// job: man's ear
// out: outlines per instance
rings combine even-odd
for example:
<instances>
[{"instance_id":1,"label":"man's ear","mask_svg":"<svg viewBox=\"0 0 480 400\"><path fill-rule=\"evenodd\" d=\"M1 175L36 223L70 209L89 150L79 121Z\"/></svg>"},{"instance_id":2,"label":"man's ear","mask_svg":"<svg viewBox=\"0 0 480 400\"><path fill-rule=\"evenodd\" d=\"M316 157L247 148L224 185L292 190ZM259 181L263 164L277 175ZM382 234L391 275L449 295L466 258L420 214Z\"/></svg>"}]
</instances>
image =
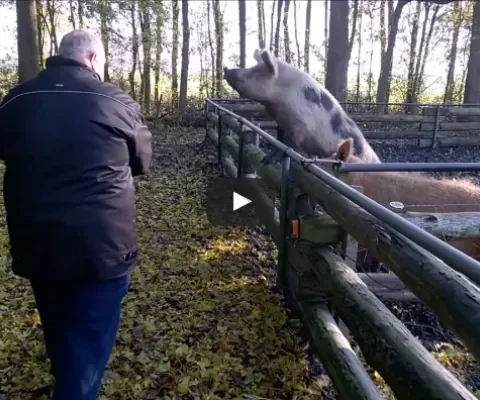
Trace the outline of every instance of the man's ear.
<instances>
[{"instance_id":1,"label":"man's ear","mask_svg":"<svg viewBox=\"0 0 480 400\"><path fill-rule=\"evenodd\" d=\"M353 138L349 138L339 143L335 159L345 162L347 162L350 157L352 156L353 152Z\"/></svg>"},{"instance_id":2,"label":"man's ear","mask_svg":"<svg viewBox=\"0 0 480 400\"><path fill-rule=\"evenodd\" d=\"M261 54L261 58L263 61L267 66L273 75L277 75L277 69L278 71L277 65L277 61L273 55L271 54L269 50L265 49Z\"/></svg>"}]
</instances>

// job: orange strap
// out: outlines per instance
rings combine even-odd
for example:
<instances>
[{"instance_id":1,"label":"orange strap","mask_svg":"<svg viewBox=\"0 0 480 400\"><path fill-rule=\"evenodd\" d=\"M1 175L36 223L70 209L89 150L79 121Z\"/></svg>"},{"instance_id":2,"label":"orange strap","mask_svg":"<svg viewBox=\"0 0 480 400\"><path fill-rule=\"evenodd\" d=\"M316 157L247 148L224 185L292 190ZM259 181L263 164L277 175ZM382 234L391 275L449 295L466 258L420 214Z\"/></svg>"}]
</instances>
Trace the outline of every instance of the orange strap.
<instances>
[{"instance_id":1,"label":"orange strap","mask_svg":"<svg viewBox=\"0 0 480 400\"><path fill-rule=\"evenodd\" d=\"M300 235L300 221L298 220L292 220L291 223L291 234L292 238L298 239Z\"/></svg>"}]
</instances>

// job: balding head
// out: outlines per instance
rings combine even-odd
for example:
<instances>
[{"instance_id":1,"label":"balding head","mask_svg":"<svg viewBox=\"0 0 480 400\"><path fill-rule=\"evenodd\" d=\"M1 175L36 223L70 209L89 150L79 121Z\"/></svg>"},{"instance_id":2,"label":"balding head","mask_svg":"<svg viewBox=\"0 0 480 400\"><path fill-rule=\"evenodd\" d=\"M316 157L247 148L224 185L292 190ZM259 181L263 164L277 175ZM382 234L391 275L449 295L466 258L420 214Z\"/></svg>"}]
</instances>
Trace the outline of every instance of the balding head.
<instances>
[{"instance_id":1,"label":"balding head","mask_svg":"<svg viewBox=\"0 0 480 400\"><path fill-rule=\"evenodd\" d=\"M73 59L77 61L85 64L94 71L99 74L103 81L104 75L105 53L101 41L95 36L89 32L82 30L74 30L64 36L61 41L58 54L67 58Z\"/></svg>"}]
</instances>

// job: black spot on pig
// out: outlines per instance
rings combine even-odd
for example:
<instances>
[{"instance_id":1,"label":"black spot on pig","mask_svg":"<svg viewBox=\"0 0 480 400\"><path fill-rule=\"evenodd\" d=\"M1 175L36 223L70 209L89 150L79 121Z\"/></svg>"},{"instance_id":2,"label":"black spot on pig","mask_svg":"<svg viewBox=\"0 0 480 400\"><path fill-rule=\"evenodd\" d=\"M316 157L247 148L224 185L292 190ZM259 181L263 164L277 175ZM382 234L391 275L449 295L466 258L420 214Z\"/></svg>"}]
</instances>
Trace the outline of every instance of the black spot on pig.
<instances>
[{"instance_id":1,"label":"black spot on pig","mask_svg":"<svg viewBox=\"0 0 480 400\"><path fill-rule=\"evenodd\" d=\"M340 135L344 138L342 134L343 130L344 132L345 121L342 115L338 112L334 112L330 121L333 132L334 132Z\"/></svg>"},{"instance_id":2,"label":"black spot on pig","mask_svg":"<svg viewBox=\"0 0 480 400\"><path fill-rule=\"evenodd\" d=\"M329 95L324 92L323 92L320 100L323 107L326 111L331 111L333 107L333 102Z\"/></svg>"},{"instance_id":3,"label":"black spot on pig","mask_svg":"<svg viewBox=\"0 0 480 400\"><path fill-rule=\"evenodd\" d=\"M320 105L320 97L316 90L314 88L310 87L304 87L303 89L303 93L306 100L317 105Z\"/></svg>"},{"instance_id":4,"label":"black spot on pig","mask_svg":"<svg viewBox=\"0 0 480 400\"><path fill-rule=\"evenodd\" d=\"M347 115L339 112L334 112L330 121L333 132L338 136L343 139L347 139L352 138L354 142L354 149L355 155L360 156L364 153L364 141L358 128L354 121Z\"/></svg>"}]
</instances>

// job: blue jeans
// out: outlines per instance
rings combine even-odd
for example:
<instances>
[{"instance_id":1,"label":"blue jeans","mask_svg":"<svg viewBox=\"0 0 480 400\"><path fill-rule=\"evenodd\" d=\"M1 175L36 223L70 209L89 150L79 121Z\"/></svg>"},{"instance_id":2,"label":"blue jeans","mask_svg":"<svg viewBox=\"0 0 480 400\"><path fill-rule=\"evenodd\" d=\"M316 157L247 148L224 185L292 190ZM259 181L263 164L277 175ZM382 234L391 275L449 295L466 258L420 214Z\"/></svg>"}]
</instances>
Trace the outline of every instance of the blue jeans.
<instances>
[{"instance_id":1,"label":"blue jeans","mask_svg":"<svg viewBox=\"0 0 480 400\"><path fill-rule=\"evenodd\" d=\"M101 381L114 344L119 324L122 300L128 289L130 281L130 275L109 280L80 283L49 282L31 281L33 291L42 324L47 352L52 364L52 372L56 381L55 389L52 400L95 400L101 388Z\"/></svg>"}]
</instances>

